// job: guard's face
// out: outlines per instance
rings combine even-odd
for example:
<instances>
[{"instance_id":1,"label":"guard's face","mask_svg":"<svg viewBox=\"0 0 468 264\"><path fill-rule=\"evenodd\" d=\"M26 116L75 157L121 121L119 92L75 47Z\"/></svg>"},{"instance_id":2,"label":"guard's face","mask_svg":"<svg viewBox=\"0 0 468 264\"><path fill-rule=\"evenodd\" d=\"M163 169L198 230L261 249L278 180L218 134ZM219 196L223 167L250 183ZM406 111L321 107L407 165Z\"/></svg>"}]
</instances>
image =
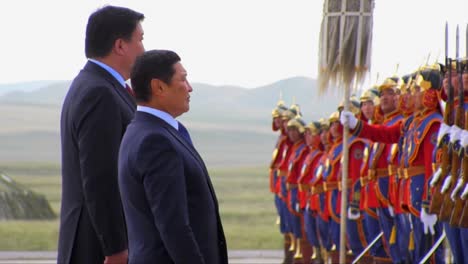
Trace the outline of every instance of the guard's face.
<instances>
[{"instance_id":1,"label":"guard's face","mask_svg":"<svg viewBox=\"0 0 468 264\"><path fill-rule=\"evenodd\" d=\"M301 135L297 128L295 127L288 127L287 130L288 136L291 141L295 143L301 139Z\"/></svg>"},{"instance_id":2,"label":"guard's face","mask_svg":"<svg viewBox=\"0 0 468 264\"><path fill-rule=\"evenodd\" d=\"M364 115L368 120L372 120L373 119L374 109L375 109L374 104L372 101L364 101L366 102L362 102L361 109L361 110Z\"/></svg>"},{"instance_id":3,"label":"guard's face","mask_svg":"<svg viewBox=\"0 0 468 264\"><path fill-rule=\"evenodd\" d=\"M185 69L180 62L173 65L175 71L168 86L164 100L171 115L175 117L179 116L184 113L189 111L190 95L192 88L187 79L187 73Z\"/></svg>"},{"instance_id":4,"label":"guard's face","mask_svg":"<svg viewBox=\"0 0 468 264\"><path fill-rule=\"evenodd\" d=\"M282 125L283 130L287 132L288 131L287 124L289 120L290 119L285 118L287 119L281 119Z\"/></svg>"},{"instance_id":5,"label":"guard's face","mask_svg":"<svg viewBox=\"0 0 468 264\"><path fill-rule=\"evenodd\" d=\"M312 143L312 135L310 129L307 128L304 133L304 137L306 144L310 146Z\"/></svg>"},{"instance_id":6,"label":"guard's face","mask_svg":"<svg viewBox=\"0 0 468 264\"><path fill-rule=\"evenodd\" d=\"M310 129L308 128L307 128L304 133L304 138L308 146L315 146L319 144L320 144L320 134L316 134L312 133Z\"/></svg>"},{"instance_id":7,"label":"guard's face","mask_svg":"<svg viewBox=\"0 0 468 264\"><path fill-rule=\"evenodd\" d=\"M331 122L330 128L330 132L333 138L338 138L342 136L342 131L340 122L336 121L332 123Z\"/></svg>"},{"instance_id":8,"label":"guard's face","mask_svg":"<svg viewBox=\"0 0 468 264\"><path fill-rule=\"evenodd\" d=\"M281 117L274 117L273 120L274 126L277 128L281 128L282 126L282 122Z\"/></svg>"},{"instance_id":9,"label":"guard's face","mask_svg":"<svg viewBox=\"0 0 468 264\"><path fill-rule=\"evenodd\" d=\"M381 92L380 99L380 106L383 112L385 113L389 113L395 110L396 106L396 99L395 101L396 94L394 90L395 89L385 89Z\"/></svg>"},{"instance_id":10,"label":"guard's face","mask_svg":"<svg viewBox=\"0 0 468 264\"><path fill-rule=\"evenodd\" d=\"M328 130L322 130L321 134L320 135L320 140L321 142L324 146L328 144Z\"/></svg>"},{"instance_id":11,"label":"guard's face","mask_svg":"<svg viewBox=\"0 0 468 264\"><path fill-rule=\"evenodd\" d=\"M400 96L402 96L402 97L405 109L412 110L414 109L414 102L413 97L410 93L406 93Z\"/></svg>"},{"instance_id":12,"label":"guard's face","mask_svg":"<svg viewBox=\"0 0 468 264\"><path fill-rule=\"evenodd\" d=\"M421 110L423 107L422 100L423 92L421 91L421 87L417 86L415 86L413 91L412 92L412 97L414 104L414 109L417 110Z\"/></svg>"}]
</instances>

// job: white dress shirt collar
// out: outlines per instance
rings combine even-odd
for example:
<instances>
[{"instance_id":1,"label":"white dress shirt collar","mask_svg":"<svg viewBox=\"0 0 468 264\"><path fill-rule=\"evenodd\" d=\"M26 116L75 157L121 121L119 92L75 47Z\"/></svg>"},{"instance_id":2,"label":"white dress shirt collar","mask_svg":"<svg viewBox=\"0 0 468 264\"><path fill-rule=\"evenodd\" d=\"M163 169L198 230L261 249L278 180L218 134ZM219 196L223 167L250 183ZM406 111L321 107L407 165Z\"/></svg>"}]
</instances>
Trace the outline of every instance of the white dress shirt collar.
<instances>
[{"instance_id":1,"label":"white dress shirt collar","mask_svg":"<svg viewBox=\"0 0 468 264\"><path fill-rule=\"evenodd\" d=\"M175 119L169 114L163 111L153 108L145 106L138 105L137 107L137 111L144 112L151 114L163 120L177 130L178 130L179 126L179 124L177 120Z\"/></svg>"}]
</instances>

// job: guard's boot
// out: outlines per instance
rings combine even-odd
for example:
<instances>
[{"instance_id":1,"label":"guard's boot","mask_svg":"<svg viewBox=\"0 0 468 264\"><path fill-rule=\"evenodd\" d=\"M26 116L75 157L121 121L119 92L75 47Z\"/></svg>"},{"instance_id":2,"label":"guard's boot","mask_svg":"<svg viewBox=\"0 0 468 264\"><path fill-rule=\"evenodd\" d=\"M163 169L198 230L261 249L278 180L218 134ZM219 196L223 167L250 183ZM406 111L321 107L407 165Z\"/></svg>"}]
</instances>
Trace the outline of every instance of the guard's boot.
<instances>
[{"instance_id":1,"label":"guard's boot","mask_svg":"<svg viewBox=\"0 0 468 264\"><path fill-rule=\"evenodd\" d=\"M294 256L293 261L294 264L304 264L303 262L302 247L302 239L298 238L296 240L296 248Z\"/></svg>"},{"instance_id":2,"label":"guard's boot","mask_svg":"<svg viewBox=\"0 0 468 264\"><path fill-rule=\"evenodd\" d=\"M323 253L324 251L324 249L326 254L326 250L325 249L316 247L313 247L313 252L311 258L311 263L314 264L321 264L325 262L326 258L324 258Z\"/></svg>"},{"instance_id":3,"label":"guard's boot","mask_svg":"<svg viewBox=\"0 0 468 264\"><path fill-rule=\"evenodd\" d=\"M331 261L331 263L339 263L339 252L336 247L336 245L333 245L330 251L329 252L329 258Z\"/></svg>"},{"instance_id":4,"label":"guard's boot","mask_svg":"<svg viewBox=\"0 0 468 264\"><path fill-rule=\"evenodd\" d=\"M290 251L291 245L291 237L289 234L285 234L284 237L284 257L283 264L292 264L293 256L293 252Z\"/></svg>"}]
</instances>

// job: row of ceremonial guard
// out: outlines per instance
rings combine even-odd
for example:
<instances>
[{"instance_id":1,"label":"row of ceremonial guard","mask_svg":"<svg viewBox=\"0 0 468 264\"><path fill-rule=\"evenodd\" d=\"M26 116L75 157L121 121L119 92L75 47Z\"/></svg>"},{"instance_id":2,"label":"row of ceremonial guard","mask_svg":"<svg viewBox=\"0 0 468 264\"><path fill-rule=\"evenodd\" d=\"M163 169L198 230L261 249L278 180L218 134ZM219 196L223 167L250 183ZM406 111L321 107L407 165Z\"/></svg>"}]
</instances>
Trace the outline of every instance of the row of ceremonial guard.
<instances>
[{"instance_id":1,"label":"row of ceremonial guard","mask_svg":"<svg viewBox=\"0 0 468 264\"><path fill-rule=\"evenodd\" d=\"M418 263L428 256L427 263L468 263L468 186L468 130L468 93L458 94L464 87L468 88L468 64L465 60L457 71L454 63L447 66L438 64L419 68L416 72L404 76L387 78L384 82L365 91L359 98L352 96L350 111L343 111L342 106L328 118L306 124L301 116L299 106L295 104L288 108L280 101L272 113L273 118L272 129L280 132L270 168L270 189L275 195L275 203L279 217L280 230L284 237L285 263L338 263L339 255L341 185L341 170L348 169L348 190L346 218L346 258L348 263L360 256L358 263ZM348 168L342 168L341 161L343 146L343 123L350 127ZM443 239L446 235L450 251L444 249ZM462 109L455 118L454 109Z\"/></svg>"}]
</instances>

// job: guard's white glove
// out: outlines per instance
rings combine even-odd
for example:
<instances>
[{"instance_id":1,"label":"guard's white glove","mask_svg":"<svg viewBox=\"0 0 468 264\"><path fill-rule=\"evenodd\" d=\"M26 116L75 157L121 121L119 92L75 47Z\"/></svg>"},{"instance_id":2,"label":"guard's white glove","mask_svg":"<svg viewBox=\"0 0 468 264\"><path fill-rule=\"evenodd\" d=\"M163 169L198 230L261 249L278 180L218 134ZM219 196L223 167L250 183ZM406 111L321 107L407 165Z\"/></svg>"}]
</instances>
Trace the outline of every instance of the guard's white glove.
<instances>
[{"instance_id":1,"label":"guard's white glove","mask_svg":"<svg viewBox=\"0 0 468 264\"><path fill-rule=\"evenodd\" d=\"M300 207L299 203L295 203L295 208L294 206L295 211L299 213L300 211Z\"/></svg>"},{"instance_id":2,"label":"guard's white glove","mask_svg":"<svg viewBox=\"0 0 468 264\"><path fill-rule=\"evenodd\" d=\"M461 133L460 138L460 143L462 147L467 147L468 145L468 132L467 130L463 130Z\"/></svg>"},{"instance_id":3,"label":"guard's white glove","mask_svg":"<svg viewBox=\"0 0 468 264\"><path fill-rule=\"evenodd\" d=\"M440 144L441 139L445 136L443 135L449 134L451 127L444 123L442 123L439 129L437 138L438 140L438 144Z\"/></svg>"},{"instance_id":4,"label":"guard's white glove","mask_svg":"<svg viewBox=\"0 0 468 264\"><path fill-rule=\"evenodd\" d=\"M463 179L459 178L461 179L458 179L457 183L452 192L450 196L450 198L453 200L451 201L455 201L458 193L460 192L464 185L464 183Z\"/></svg>"},{"instance_id":5,"label":"guard's white glove","mask_svg":"<svg viewBox=\"0 0 468 264\"><path fill-rule=\"evenodd\" d=\"M359 210L353 209L350 207L349 209L348 207L348 211L347 213L348 219L352 220L356 220L360 218L360 214Z\"/></svg>"},{"instance_id":6,"label":"guard's white glove","mask_svg":"<svg viewBox=\"0 0 468 264\"><path fill-rule=\"evenodd\" d=\"M341 113L340 120L341 124L345 126L348 125L350 129L354 129L357 125L358 120L352 112L346 111L342 111Z\"/></svg>"},{"instance_id":7,"label":"guard's white glove","mask_svg":"<svg viewBox=\"0 0 468 264\"><path fill-rule=\"evenodd\" d=\"M393 207L390 205L389 204L388 209L389 213L391 217L394 217L395 216Z\"/></svg>"},{"instance_id":8,"label":"guard's white glove","mask_svg":"<svg viewBox=\"0 0 468 264\"><path fill-rule=\"evenodd\" d=\"M466 184L464 189L460 197L464 200L468 198L468 184Z\"/></svg>"},{"instance_id":9,"label":"guard's white glove","mask_svg":"<svg viewBox=\"0 0 468 264\"><path fill-rule=\"evenodd\" d=\"M450 173L445 179L441 189L440 192L441 193L443 194L447 192L447 191L450 187L452 182L452 176Z\"/></svg>"},{"instance_id":10,"label":"guard's white glove","mask_svg":"<svg viewBox=\"0 0 468 264\"><path fill-rule=\"evenodd\" d=\"M433 187L439 182L441 175L442 171L443 170L439 167L433 175L430 182L430 186Z\"/></svg>"},{"instance_id":11,"label":"guard's white glove","mask_svg":"<svg viewBox=\"0 0 468 264\"><path fill-rule=\"evenodd\" d=\"M460 136L462 131L458 126L454 125L450 128L449 136L450 134L450 141L453 145L457 140L460 140Z\"/></svg>"},{"instance_id":12,"label":"guard's white glove","mask_svg":"<svg viewBox=\"0 0 468 264\"><path fill-rule=\"evenodd\" d=\"M435 214L428 214L424 208L422 208L421 211L420 218L423 224L423 228L424 234L427 234L429 230L432 236L433 235L435 234L435 230L434 227L437 221L437 215Z\"/></svg>"}]
</instances>

